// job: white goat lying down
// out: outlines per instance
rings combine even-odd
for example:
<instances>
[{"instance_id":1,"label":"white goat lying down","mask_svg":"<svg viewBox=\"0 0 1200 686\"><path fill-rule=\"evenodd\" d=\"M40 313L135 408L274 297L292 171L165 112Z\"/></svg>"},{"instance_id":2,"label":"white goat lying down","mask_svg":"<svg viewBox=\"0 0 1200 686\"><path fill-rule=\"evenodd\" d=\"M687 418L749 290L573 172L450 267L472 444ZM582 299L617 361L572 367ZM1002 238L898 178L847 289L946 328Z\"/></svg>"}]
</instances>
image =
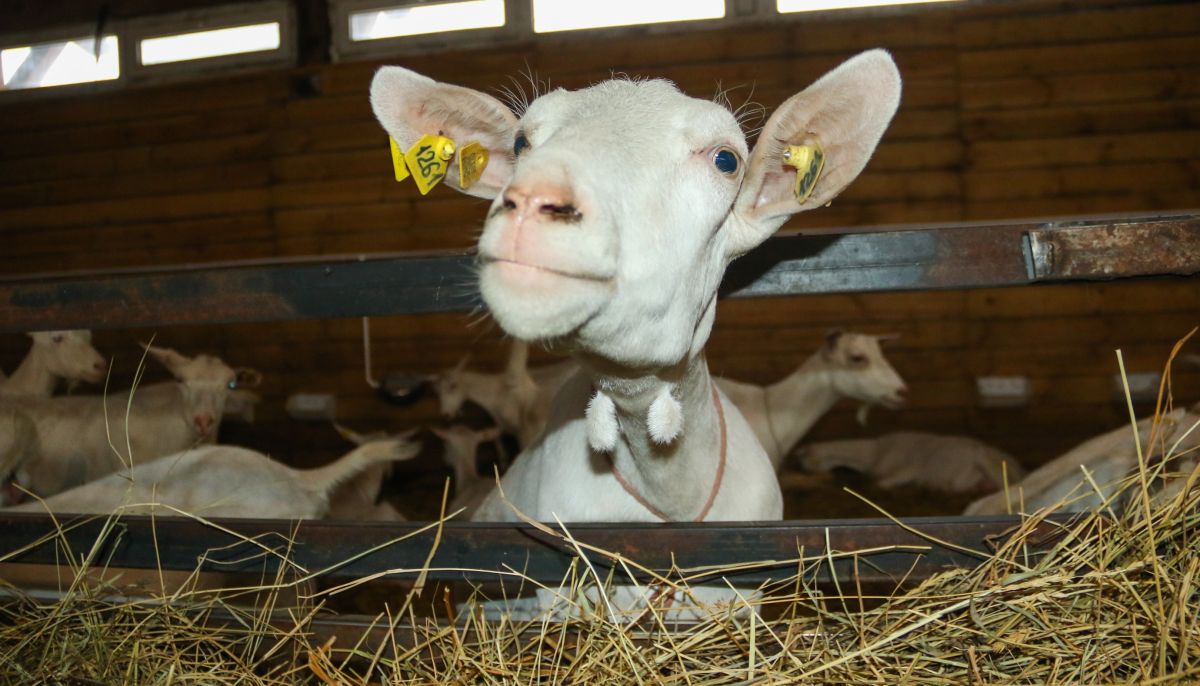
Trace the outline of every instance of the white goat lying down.
<instances>
[{"instance_id":1,"label":"white goat lying down","mask_svg":"<svg viewBox=\"0 0 1200 686\"><path fill-rule=\"evenodd\" d=\"M74 383L79 381L97 383L103 380L107 369L107 362L91 344L92 333L87 330L57 330L29 333L32 343L29 351L10 377L4 378L0 375L0 397L50 397L54 392L60 380Z\"/></svg>"},{"instance_id":2,"label":"white goat lying down","mask_svg":"<svg viewBox=\"0 0 1200 686\"><path fill-rule=\"evenodd\" d=\"M1003 490L982 498L967 506L964 515L1004 514L1008 512L1031 512L1055 505L1069 497L1062 511L1081 511L1099 509L1113 496L1122 480L1139 466L1133 428L1128 424L1088 440L1030 473L1021 481L1009 489L1007 506ZM1160 428L1154 432L1152 417L1138 421L1138 439L1151 467L1165 454L1172 458L1167 467L1167 473L1189 472L1194 469L1200 444L1200 404L1189 409L1180 408L1162 416ZM1089 475L1100 491L1089 483ZM1149 444L1153 430L1154 444Z\"/></svg>"},{"instance_id":3,"label":"white goat lying down","mask_svg":"<svg viewBox=\"0 0 1200 686\"><path fill-rule=\"evenodd\" d=\"M565 381L578 370L578 365L570 360L528 369L528 343L513 339L505 370L500 373L486 373L467 369L468 357L463 358L456 367L432 376L431 381L439 400L439 407L444 417L451 418L458 416L464 403L469 400L483 407L503 431L516 436L523 447L532 443L543 431L554 397Z\"/></svg>"},{"instance_id":4,"label":"white goat lying down","mask_svg":"<svg viewBox=\"0 0 1200 686\"><path fill-rule=\"evenodd\" d=\"M204 517L235 517L304 519L325 517L329 508L329 494L335 487L375 464L411 458L419 452L419 446L399 439L368 442L326 466L305 470L293 469L256 451L234 446L206 446L159 458L47 498L43 502L33 501L6 509L10 511L106 514L120 509L127 514L174 514L168 507Z\"/></svg>"},{"instance_id":5,"label":"white goat lying down","mask_svg":"<svg viewBox=\"0 0 1200 686\"><path fill-rule=\"evenodd\" d=\"M908 391L905 383L884 356L880 346L882 337L835 331L828 335L823 346L791 374L774 384L763 386L717 377L715 382L744 415L777 471L787 456L818 420L843 398L851 398L865 404L896 408L904 403Z\"/></svg>"},{"instance_id":6,"label":"white goat lying down","mask_svg":"<svg viewBox=\"0 0 1200 686\"><path fill-rule=\"evenodd\" d=\"M138 386L130 401L130 391L110 393L106 396L73 396L0 401L0 407L13 402L37 424L38 453L18 471L18 481L22 486L41 496L51 495L116 471L129 463L131 451L134 465L202 444L215 442L226 397L237 384L235 371L216 357L201 355L191 358L169 349L149 347L150 355L164 364L178 381Z\"/></svg>"},{"instance_id":7,"label":"white goat lying down","mask_svg":"<svg viewBox=\"0 0 1200 686\"><path fill-rule=\"evenodd\" d=\"M747 422L711 380L703 353L715 315L716 293L728 263L766 240L794 213L826 205L861 171L899 104L900 78L892 59L884 51L871 51L852 59L787 101L768 119L752 154L735 117L725 107L683 95L669 81L612 79L579 91L554 90L532 101L519 119L494 97L466 88L439 83L403 68L383 67L371 85L372 109L391 137L406 150L424 135L441 133L462 145L478 141L490 152L490 163L468 193L493 200L478 247L482 296L493 316L510 336L567 350L581 367L556 396L543 436L527 447L502 479L506 498L519 510L542 521L700 521L780 519L782 500L774 469ZM478 520L517 520L514 510L494 489L473 516ZM446 173L449 186L462 186L457 158Z\"/></svg>"},{"instance_id":8,"label":"white goat lying down","mask_svg":"<svg viewBox=\"0 0 1200 686\"><path fill-rule=\"evenodd\" d=\"M480 475L477 466L477 454L480 444L491 441L495 441L500 438L500 427L495 427L479 430L463 425L453 425L447 428L431 427L431 431L441 439L444 445L443 460L454 472L454 497L450 506L450 512L464 507L463 518L470 518L483 500L495 485L495 478L491 475Z\"/></svg>"},{"instance_id":9,"label":"white goat lying down","mask_svg":"<svg viewBox=\"0 0 1200 686\"><path fill-rule=\"evenodd\" d=\"M894 432L875 438L840 440L810 444L802 448L800 462L805 471L828 472L840 467L850 468L869 476L884 488L912 485L950 493L990 493L1002 488L1005 482L1013 485L1024 477L1024 472L1014 458L1001 450L968 436L951 436L917 432Z\"/></svg>"}]
</instances>

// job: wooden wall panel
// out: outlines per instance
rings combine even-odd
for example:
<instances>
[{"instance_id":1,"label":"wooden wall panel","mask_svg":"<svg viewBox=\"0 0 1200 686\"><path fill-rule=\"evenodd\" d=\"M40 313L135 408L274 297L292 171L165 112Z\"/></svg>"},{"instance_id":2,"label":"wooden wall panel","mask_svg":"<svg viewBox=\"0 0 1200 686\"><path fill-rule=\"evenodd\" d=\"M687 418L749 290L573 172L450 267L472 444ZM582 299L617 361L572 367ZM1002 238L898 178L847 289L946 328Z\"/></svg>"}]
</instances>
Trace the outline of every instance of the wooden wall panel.
<instances>
[{"instance_id":1,"label":"wooden wall panel","mask_svg":"<svg viewBox=\"0 0 1200 686\"><path fill-rule=\"evenodd\" d=\"M1200 189L1200 3L1025 0L786 18L770 26L610 38L550 36L518 46L407 57L404 64L433 76L484 89L582 86L615 72L671 78L692 95L709 98L721 87L734 107L751 100L769 109L854 52L879 45L892 50L906 79L902 108L866 172L830 207L794 218L789 229L1196 208ZM0 272L7 274L261 257L470 247L487 204L440 188L424 199L411 186L391 183L385 135L372 120L365 92L378 62L362 62L84 96L0 103ZM913 389L910 408L873 413L868 428L856 425L852 403L839 406L814 432L820 438L906 428L978 434L1036 464L1090 434L1119 425L1126 417L1112 396L1113 350L1121 347L1130 371L1158 371L1174 341L1200 322L1200 279L1156 279L1125 283L732 301L722 304L708 354L715 372L761 382L781 377L807 358L831 327L903 335L887 352ZM97 333L97 346L117 356L113 378L126 383L140 355L134 342L150 338L189 351L212 351L265 373L256 427L230 427L230 436L298 463L321 461L341 449L331 428L287 421L282 405L289 392L337 392L342 419L361 428L439 421L431 401L400 409L383 402L363 383L358 319ZM428 372L450 366L470 351L477 366L498 368L503 352L495 324L459 314L376 319L374 369ZM997 410L978 407L973 378L994 374L1031 376L1035 401L1027 408ZM1179 368L1174 386L1182 401L1200 400L1200 370ZM0 368L12 369L27 344L21 336L0 337Z\"/></svg>"}]
</instances>

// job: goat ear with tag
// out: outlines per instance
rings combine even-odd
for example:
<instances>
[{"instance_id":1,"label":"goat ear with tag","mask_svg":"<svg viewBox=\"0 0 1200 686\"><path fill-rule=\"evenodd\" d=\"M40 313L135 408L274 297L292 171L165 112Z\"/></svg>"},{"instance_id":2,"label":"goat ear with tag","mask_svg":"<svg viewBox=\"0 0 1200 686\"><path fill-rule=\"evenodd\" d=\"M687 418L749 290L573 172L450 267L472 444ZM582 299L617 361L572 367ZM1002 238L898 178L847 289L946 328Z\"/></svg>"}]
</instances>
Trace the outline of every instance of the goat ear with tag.
<instances>
[{"instance_id":1,"label":"goat ear with tag","mask_svg":"<svg viewBox=\"0 0 1200 686\"><path fill-rule=\"evenodd\" d=\"M474 141L463 146L459 151L458 157L459 171L459 186L464 190L468 189L480 179L489 161L489 152L480 142Z\"/></svg>"},{"instance_id":2,"label":"goat ear with tag","mask_svg":"<svg viewBox=\"0 0 1200 686\"><path fill-rule=\"evenodd\" d=\"M421 194L425 195L445 177L456 150L455 142L446 136L427 134L419 139L406 153L404 157L408 168Z\"/></svg>"},{"instance_id":3,"label":"goat ear with tag","mask_svg":"<svg viewBox=\"0 0 1200 686\"><path fill-rule=\"evenodd\" d=\"M783 151L783 164L796 168L796 175L793 192L797 202L803 204L811 195L824 166L825 157L822 148L818 143L799 145L790 145Z\"/></svg>"},{"instance_id":4,"label":"goat ear with tag","mask_svg":"<svg viewBox=\"0 0 1200 686\"><path fill-rule=\"evenodd\" d=\"M389 146L391 153L395 178L396 182L402 182L410 176L404 156L404 154L396 140L389 136Z\"/></svg>"}]
</instances>

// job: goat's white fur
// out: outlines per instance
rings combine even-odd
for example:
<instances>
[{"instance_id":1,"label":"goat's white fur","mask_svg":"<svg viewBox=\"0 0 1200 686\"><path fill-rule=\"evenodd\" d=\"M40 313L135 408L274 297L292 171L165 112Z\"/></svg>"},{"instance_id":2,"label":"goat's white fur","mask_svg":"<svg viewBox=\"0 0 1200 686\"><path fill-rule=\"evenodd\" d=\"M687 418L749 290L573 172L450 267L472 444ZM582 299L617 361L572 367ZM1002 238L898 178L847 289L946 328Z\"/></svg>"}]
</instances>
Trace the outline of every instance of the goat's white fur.
<instances>
[{"instance_id":1,"label":"goat's white fur","mask_svg":"<svg viewBox=\"0 0 1200 686\"><path fill-rule=\"evenodd\" d=\"M104 359L92 345L90 330L59 330L28 333L33 342L28 352L16 369L8 378L0 378L0 397L15 397L19 396L50 397L60 381L97 383L103 380L107 365Z\"/></svg>"},{"instance_id":2,"label":"goat's white fur","mask_svg":"<svg viewBox=\"0 0 1200 686\"><path fill-rule=\"evenodd\" d=\"M879 344L880 337L850 332L834 332L827 336L825 344L793 372L776 383L764 386L717 377L717 383L747 419L777 471L788 455L818 420L843 398L850 398L868 405L900 406L904 399L905 383L884 356Z\"/></svg>"},{"instance_id":3,"label":"goat's white fur","mask_svg":"<svg viewBox=\"0 0 1200 686\"><path fill-rule=\"evenodd\" d=\"M480 141L492 154L486 173L470 192L494 200L479 244L482 292L489 309L508 333L522 340L554 342L579 360L584 371L568 382L557 397L545 435L526 450L503 479L509 502L536 519L658 521L656 517L621 487L611 473L614 465L646 500L672 519L687 520L698 514L714 482L720 438L709 373L701 353L713 323L717 289L728 262L765 240L793 213L826 204L861 171L899 104L900 78L889 55L874 50L852 59L783 104L767 123L752 156L733 115L713 103L687 97L666 81L607 81L577 92L553 91L533 101L520 120L489 95L437 82L399 67L385 67L376 74L371 90L372 109L390 135L404 148L426 133L440 131L459 142ZM783 512L774 470L742 416L723 398L730 465L706 519L777 519ZM791 194L796 171L781 164L785 144L816 142L826 151L826 171L803 204ZM584 415L595 388L613 401L622 437L609 458L590 450ZM666 447L653 441L647 425L648 409L665 387L673 388L689 428ZM556 220L540 210L527 214L508 197L545 190L571 196ZM713 152L726 147L748 163L729 176L713 168ZM510 506L493 493L476 514L477 519L514 519ZM518 160L510 154L518 129L530 144ZM453 186L458 173L456 162L447 178Z\"/></svg>"},{"instance_id":4,"label":"goat's white fur","mask_svg":"<svg viewBox=\"0 0 1200 686\"><path fill-rule=\"evenodd\" d=\"M73 396L22 399L16 406L26 412L36 425L38 442L36 454L18 470L17 479L22 486L41 496L47 496L96 479L129 465L144 462L199 445L215 441L229 387L236 379L236 372L218 358L206 355L188 357L170 349L150 347L148 353L167 367L178 380L141 386L131 391L111 392L106 396ZM207 431L201 431L198 425L202 418ZM0 407L16 400L0 401Z\"/></svg>"},{"instance_id":5,"label":"goat's white fur","mask_svg":"<svg viewBox=\"0 0 1200 686\"><path fill-rule=\"evenodd\" d=\"M1024 471L1012 456L999 449L968 436L939 435L919 432L894 432L875 438L838 440L810 444L802 448L800 462L803 468L811 472L828 472L840 467L851 468L872 478L882 488L895 488L906 484L945 492L983 494L1001 490L1005 483L1012 485L1024 478Z\"/></svg>"},{"instance_id":6,"label":"goat's white fur","mask_svg":"<svg viewBox=\"0 0 1200 686\"><path fill-rule=\"evenodd\" d=\"M1085 441L1069 451L1031 472L1022 480L1008 489L1007 494L1001 491L979 499L969 505L963 513L970 515L1003 514L1010 512L1033 512L1039 509L1054 506L1065 500L1063 511L1093 510L1105 505L1116 492L1121 480L1138 467L1138 450L1135 440L1140 443L1145 457L1160 456L1166 451L1178 465L1168 465L1168 471L1176 471L1180 465L1188 465L1189 471L1196 463L1196 451L1200 449L1200 409L1199 405L1190 409L1179 408L1163 415L1160 426L1155 430L1153 418L1145 418L1137 422L1136 438L1132 426L1125 425ZM1150 444L1153 433L1155 441Z\"/></svg>"},{"instance_id":7,"label":"goat's white fur","mask_svg":"<svg viewBox=\"0 0 1200 686\"><path fill-rule=\"evenodd\" d=\"M420 448L401 439L367 442L326 466L298 471L253 450L232 446L206 446L162 457L44 499L25 503L7 510L36 512L48 509L56 513L109 513L119 510L126 514L175 514L164 506L201 516L305 519L325 517L329 508L329 495L332 490L365 469L377 464L411 458Z\"/></svg>"},{"instance_id":8,"label":"goat's white fur","mask_svg":"<svg viewBox=\"0 0 1200 686\"><path fill-rule=\"evenodd\" d=\"M447 428L434 427L430 430L442 440L444 445L443 460L454 472L454 496L451 502L450 511L463 510L461 518L469 519L496 483L493 475L480 476L477 467L477 455L480 444L500 438L500 431L498 427L479 430L462 425L453 425Z\"/></svg>"}]
</instances>

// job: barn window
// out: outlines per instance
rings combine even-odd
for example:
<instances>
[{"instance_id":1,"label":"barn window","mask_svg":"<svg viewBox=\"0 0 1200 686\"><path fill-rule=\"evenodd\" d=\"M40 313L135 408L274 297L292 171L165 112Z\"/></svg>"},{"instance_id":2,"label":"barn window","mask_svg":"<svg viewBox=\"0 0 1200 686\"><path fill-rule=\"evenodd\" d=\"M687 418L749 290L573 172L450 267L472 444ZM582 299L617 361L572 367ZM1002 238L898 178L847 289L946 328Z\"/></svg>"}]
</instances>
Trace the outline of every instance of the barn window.
<instances>
[{"instance_id":1,"label":"barn window","mask_svg":"<svg viewBox=\"0 0 1200 686\"><path fill-rule=\"evenodd\" d=\"M352 41L361 41L505 26L505 15L504 0L471 0L467 1L424 5L398 6L351 13L349 17L350 37Z\"/></svg>"},{"instance_id":2,"label":"barn window","mask_svg":"<svg viewBox=\"0 0 1200 686\"><path fill-rule=\"evenodd\" d=\"M98 51L95 38L91 37L5 48L0 51L0 90L16 90L113 80L120 76L120 67L118 55L118 38L114 35L106 35L100 39Z\"/></svg>"},{"instance_id":3,"label":"barn window","mask_svg":"<svg viewBox=\"0 0 1200 686\"><path fill-rule=\"evenodd\" d=\"M958 0L777 0L776 5L778 13L786 13L869 7L954 1Z\"/></svg>"},{"instance_id":4,"label":"barn window","mask_svg":"<svg viewBox=\"0 0 1200 686\"><path fill-rule=\"evenodd\" d=\"M539 33L607 27L719 18L725 17L725 0L693 0L689 2L648 2L644 0L612 0L602 3L581 3L576 0L533 0L534 31Z\"/></svg>"},{"instance_id":5,"label":"barn window","mask_svg":"<svg viewBox=\"0 0 1200 686\"><path fill-rule=\"evenodd\" d=\"M139 42L139 62L145 66L239 54L278 50L281 45L281 22L263 23L168 35L144 39Z\"/></svg>"}]
</instances>

